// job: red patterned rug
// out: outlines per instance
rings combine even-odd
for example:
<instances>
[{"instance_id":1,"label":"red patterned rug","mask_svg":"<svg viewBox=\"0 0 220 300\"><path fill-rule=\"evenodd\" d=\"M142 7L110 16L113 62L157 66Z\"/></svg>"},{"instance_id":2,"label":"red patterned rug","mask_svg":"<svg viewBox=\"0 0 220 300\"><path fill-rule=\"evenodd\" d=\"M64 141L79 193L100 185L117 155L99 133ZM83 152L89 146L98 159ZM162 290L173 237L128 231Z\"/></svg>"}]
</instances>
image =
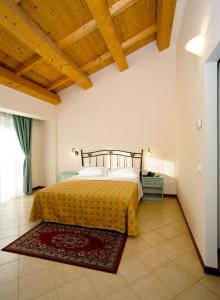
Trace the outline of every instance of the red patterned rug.
<instances>
[{"instance_id":1,"label":"red patterned rug","mask_svg":"<svg viewBox=\"0 0 220 300\"><path fill-rule=\"evenodd\" d=\"M46 259L79 266L112 273L116 273L119 265L126 241L126 235L114 231L97 229L86 228L77 226L65 225L53 223L47 223L43 222L23 235L1 250L5 251Z\"/></svg>"}]
</instances>

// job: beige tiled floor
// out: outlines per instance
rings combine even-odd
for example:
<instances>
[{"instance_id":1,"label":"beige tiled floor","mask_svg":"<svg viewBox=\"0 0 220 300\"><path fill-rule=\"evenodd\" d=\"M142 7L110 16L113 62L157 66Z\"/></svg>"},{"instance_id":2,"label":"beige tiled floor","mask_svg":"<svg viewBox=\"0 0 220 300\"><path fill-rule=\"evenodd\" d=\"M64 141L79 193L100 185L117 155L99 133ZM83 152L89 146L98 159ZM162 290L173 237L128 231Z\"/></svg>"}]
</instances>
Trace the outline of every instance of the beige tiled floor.
<instances>
[{"instance_id":1,"label":"beige tiled floor","mask_svg":"<svg viewBox=\"0 0 220 300\"><path fill-rule=\"evenodd\" d=\"M205 275L202 270L178 205L174 198L167 198L161 202L141 202L138 212L138 216L140 228L140 236L136 238L128 238L119 269L117 275L110 274L49 261L4 252L0 252L0 300L28 299L49 300L65 300L69 299L80 300L98 300L102 299L111 300L167 300L171 299L188 300L205 300L220 299L220 278ZM32 195L12 200L5 205L0 206L0 247L3 247L37 224L27 222L32 203Z\"/></svg>"}]
</instances>

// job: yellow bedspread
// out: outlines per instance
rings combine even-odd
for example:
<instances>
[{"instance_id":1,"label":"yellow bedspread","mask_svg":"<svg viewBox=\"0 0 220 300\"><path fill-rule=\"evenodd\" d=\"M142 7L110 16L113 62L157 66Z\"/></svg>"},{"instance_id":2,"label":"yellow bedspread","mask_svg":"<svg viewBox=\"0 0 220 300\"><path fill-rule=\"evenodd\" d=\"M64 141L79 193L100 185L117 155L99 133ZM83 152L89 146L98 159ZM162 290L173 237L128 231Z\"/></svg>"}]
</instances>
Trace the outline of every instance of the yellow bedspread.
<instances>
[{"instance_id":1,"label":"yellow bedspread","mask_svg":"<svg viewBox=\"0 0 220 300\"><path fill-rule=\"evenodd\" d=\"M138 188L137 184L133 182L121 181L97 180L74 180L70 181L64 181L38 191L35 195L30 218L30 221L34 221L40 219L44 221L61 223L64 224L76 224L82 226L115 230L121 232L126 232L130 236L136 236L138 233L138 225L136 217L136 213L138 205Z\"/></svg>"}]
</instances>

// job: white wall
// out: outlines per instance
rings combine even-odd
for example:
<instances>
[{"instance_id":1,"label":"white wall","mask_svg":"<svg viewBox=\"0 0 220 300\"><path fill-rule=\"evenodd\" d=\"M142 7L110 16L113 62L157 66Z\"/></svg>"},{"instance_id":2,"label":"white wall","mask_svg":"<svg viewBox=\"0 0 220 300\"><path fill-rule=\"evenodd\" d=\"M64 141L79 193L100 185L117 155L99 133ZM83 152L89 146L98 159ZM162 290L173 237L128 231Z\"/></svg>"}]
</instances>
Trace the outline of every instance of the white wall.
<instances>
[{"instance_id":1,"label":"white wall","mask_svg":"<svg viewBox=\"0 0 220 300\"><path fill-rule=\"evenodd\" d=\"M57 107L30 96L1 85L0 86L0 111L31 117L35 119L33 123L32 142L32 165L33 187L38 186L45 186L56 182L57 172L57 151L56 128L56 121Z\"/></svg>"},{"instance_id":2,"label":"white wall","mask_svg":"<svg viewBox=\"0 0 220 300\"><path fill-rule=\"evenodd\" d=\"M110 66L92 76L92 80L94 87L86 91L74 86L70 87L60 93L62 99L62 103L58 108L58 167L59 171L77 169L80 164L80 159L75 160L69 155L73 146L86 150L93 150L107 147L128 150L140 150L149 146L153 152L153 156L165 160L175 162L176 158L176 121L175 88L176 84L175 77L175 48L170 48L163 52L159 53L155 44L153 43L128 56L129 69L120 73L115 65Z\"/></svg>"},{"instance_id":3,"label":"white wall","mask_svg":"<svg viewBox=\"0 0 220 300\"><path fill-rule=\"evenodd\" d=\"M212 71L217 76L212 66L207 64L207 61L219 40L220 36L219 27L220 29L220 1L208 0L195 0L186 2L185 12L177 46L177 99L179 131L177 168L178 186L178 195L194 237L201 253L206 266L217 268L217 192L216 188L217 184L216 159L216 140L217 136L216 131L216 107L217 102L216 93L216 84L212 85L210 81L213 75ZM205 48L202 57L198 57L185 51L185 43L198 34L204 34L206 38L205 43ZM203 129L197 130L196 123L197 118L203 118ZM216 78L212 82L216 82Z\"/></svg>"}]
</instances>

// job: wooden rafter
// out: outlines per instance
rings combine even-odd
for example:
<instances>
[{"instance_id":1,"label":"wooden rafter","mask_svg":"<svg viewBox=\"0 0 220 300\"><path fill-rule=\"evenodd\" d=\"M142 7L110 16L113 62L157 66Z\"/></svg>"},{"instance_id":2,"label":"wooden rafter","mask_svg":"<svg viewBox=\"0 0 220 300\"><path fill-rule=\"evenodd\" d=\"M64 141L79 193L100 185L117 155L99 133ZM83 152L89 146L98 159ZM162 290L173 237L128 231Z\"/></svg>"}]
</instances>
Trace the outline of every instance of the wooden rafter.
<instances>
[{"instance_id":1,"label":"wooden rafter","mask_svg":"<svg viewBox=\"0 0 220 300\"><path fill-rule=\"evenodd\" d=\"M157 32L157 27L155 23L154 25L153 25L142 31L136 35L130 38L124 42L122 44L122 48L125 50L142 40L147 37L152 35L153 34Z\"/></svg>"},{"instance_id":2,"label":"wooden rafter","mask_svg":"<svg viewBox=\"0 0 220 300\"><path fill-rule=\"evenodd\" d=\"M21 75L27 72L32 69L32 68L35 64L39 62L39 59L42 59L38 56L34 56L33 58L26 63L19 67L16 72L19 75Z\"/></svg>"},{"instance_id":3,"label":"wooden rafter","mask_svg":"<svg viewBox=\"0 0 220 300\"><path fill-rule=\"evenodd\" d=\"M0 66L0 83L17 90L38 98L45 101L55 105L61 103L60 99L58 95L52 92L51 92L37 84L34 83L29 80L25 79L18 75Z\"/></svg>"},{"instance_id":4,"label":"wooden rafter","mask_svg":"<svg viewBox=\"0 0 220 300\"><path fill-rule=\"evenodd\" d=\"M69 47L75 42L87 35L91 32L97 29L97 25L95 20L93 19L82 26L65 37L58 42L57 44L59 48L64 49ZM132 5L134 4L139 0L119 0L119 1L112 5L109 9L110 14L113 18L114 17L119 14Z\"/></svg>"},{"instance_id":5,"label":"wooden rafter","mask_svg":"<svg viewBox=\"0 0 220 300\"><path fill-rule=\"evenodd\" d=\"M69 81L69 78L68 78L64 76L64 77L59 78L59 79L52 83L47 86L48 91L49 90L53 90L61 85L62 85Z\"/></svg>"},{"instance_id":6,"label":"wooden rafter","mask_svg":"<svg viewBox=\"0 0 220 300\"><path fill-rule=\"evenodd\" d=\"M157 7L157 44L159 51L161 51L169 47L170 43L172 28L175 10L176 2L176 0L158 0Z\"/></svg>"},{"instance_id":7,"label":"wooden rafter","mask_svg":"<svg viewBox=\"0 0 220 300\"><path fill-rule=\"evenodd\" d=\"M113 23L112 18L110 14L109 9L105 0L86 0L86 2L95 20L96 20L97 26L102 36L105 41L108 48L112 55L112 56L120 71L122 71L128 68L128 65L122 48Z\"/></svg>"},{"instance_id":8,"label":"wooden rafter","mask_svg":"<svg viewBox=\"0 0 220 300\"><path fill-rule=\"evenodd\" d=\"M92 85L90 80L86 74L68 57L50 40L48 36L43 33L37 25L32 22L12 0L0 0L0 24L10 32L14 35L32 50L37 53L46 61L68 77L72 80L80 85L84 88L90 88Z\"/></svg>"},{"instance_id":9,"label":"wooden rafter","mask_svg":"<svg viewBox=\"0 0 220 300\"><path fill-rule=\"evenodd\" d=\"M139 42L145 38L152 35L157 32L157 27L155 23L154 25L153 25L142 31L136 35L130 38L121 44L121 45L124 51L125 50ZM86 64L85 64L80 68L84 71L87 72L98 65L102 63L103 63L110 58L111 58L111 54L110 51L107 51L107 52L95 59ZM47 88L50 90L52 90L61 86L69 81L69 79L65 77L61 77L61 78L50 84Z\"/></svg>"},{"instance_id":10,"label":"wooden rafter","mask_svg":"<svg viewBox=\"0 0 220 300\"><path fill-rule=\"evenodd\" d=\"M66 36L59 41L57 42L57 46L62 50L67 48L71 46L71 45L79 40L92 32L97 29L97 25L95 20L93 19L88 22ZM110 14L113 17L119 14L129 7L135 4L138 0L119 0L109 8ZM35 64L43 61L43 59L39 56L35 56L18 69L17 72L19 74L23 74L34 67Z\"/></svg>"}]
</instances>

